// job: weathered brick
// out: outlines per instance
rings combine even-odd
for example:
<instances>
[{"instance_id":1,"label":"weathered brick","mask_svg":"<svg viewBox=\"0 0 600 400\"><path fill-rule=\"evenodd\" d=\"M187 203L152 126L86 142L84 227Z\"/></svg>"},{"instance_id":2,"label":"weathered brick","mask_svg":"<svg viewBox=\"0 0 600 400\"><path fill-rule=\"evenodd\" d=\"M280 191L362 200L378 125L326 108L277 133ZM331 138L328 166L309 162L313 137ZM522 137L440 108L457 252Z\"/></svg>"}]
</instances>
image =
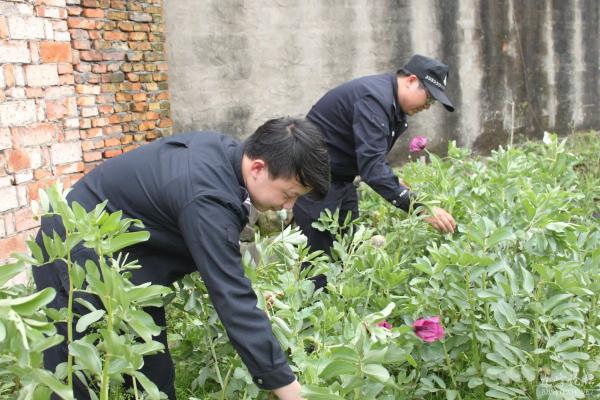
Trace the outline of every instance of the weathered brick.
<instances>
[{"instance_id":1,"label":"weathered brick","mask_svg":"<svg viewBox=\"0 0 600 400\"><path fill-rule=\"evenodd\" d=\"M98 111L97 107L81 107L80 110L80 115L85 118L98 115Z\"/></svg>"},{"instance_id":2,"label":"weathered brick","mask_svg":"<svg viewBox=\"0 0 600 400\"><path fill-rule=\"evenodd\" d=\"M36 121L36 112L35 101L31 100L26 100L22 101L17 101L0 103L0 127L17 126L27 125Z\"/></svg>"},{"instance_id":3,"label":"weathered brick","mask_svg":"<svg viewBox=\"0 0 600 400\"><path fill-rule=\"evenodd\" d=\"M133 32L129 33L129 40L134 41L142 41L147 40L148 35L144 32Z\"/></svg>"},{"instance_id":4,"label":"weathered brick","mask_svg":"<svg viewBox=\"0 0 600 400\"><path fill-rule=\"evenodd\" d=\"M73 68L72 64L68 63L60 63L62 64L58 64L58 71L59 75L64 74L69 74L73 73Z\"/></svg>"},{"instance_id":5,"label":"weathered brick","mask_svg":"<svg viewBox=\"0 0 600 400\"><path fill-rule=\"evenodd\" d=\"M110 8L121 10L125 10L126 8L126 1L120 0L111 0L110 3Z\"/></svg>"},{"instance_id":6,"label":"weathered brick","mask_svg":"<svg viewBox=\"0 0 600 400\"><path fill-rule=\"evenodd\" d=\"M100 6L100 2L96 0L82 0L80 4L84 7L95 8L101 7Z\"/></svg>"},{"instance_id":7,"label":"weathered brick","mask_svg":"<svg viewBox=\"0 0 600 400\"><path fill-rule=\"evenodd\" d=\"M145 23L135 23L133 24L134 28L134 31L145 32L150 32L151 30L151 28L149 24Z\"/></svg>"},{"instance_id":8,"label":"weathered brick","mask_svg":"<svg viewBox=\"0 0 600 400\"><path fill-rule=\"evenodd\" d=\"M14 173L14 184L16 185L20 185L29 181L33 180L33 172L28 170L25 171ZM26 199L26 195L25 192L21 193L21 189L18 188L19 196L19 197L24 196L25 198ZM20 204L26 204L26 201L22 203L20 199L19 201Z\"/></svg>"},{"instance_id":9,"label":"weathered brick","mask_svg":"<svg viewBox=\"0 0 600 400\"><path fill-rule=\"evenodd\" d=\"M103 34L103 38L108 41L126 41L128 37L128 34L124 32L114 31L105 31Z\"/></svg>"},{"instance_id":10,"label":"weathered brick","mask_svg":"<svg viewBox=\"0 0 600 400\"><path fill-rule=\"evenodd\" d=\"M127 9L131 11L140 11L143 9L143 5L138 2L127 2Z\"/></svg>"},{"instance_id":11,"label":"weathered brick","mask_svg":"<svg viewBox=\"0 0 600 400\"><path fill-rule=\"evenodd\" d=\"M148 103L140 102L138 103L134 103L130 104L130 110L136 112L142 112L146 111L148 107L147 104Z\"/></svg>"},{"instance_id":12,"label":"weathered brick","mask_svg":"<svg viewBox=\"0 0 600 400\"><path fill-rule=\"evenodd\" d=\"M5 233L8 236L13 235L15 232L14 213L7 213L2 216L4 217L0 216L0 219L2 219L4 223Z\"/></svg>"},{"instance_id":13,"label":"weathered brick","mask_svg":"<svg viewBox=\"0 0 600 400\"><path fill-rule=\"evenodd\" d=\"M16 41L0 41L0 63L29 63L31 60L30 53L26 42Z\"/></svg>"},{"instance_id":14,"label":"weathered brick","mask_svg":"<svg viewBox=\"0 0 600 400\"><path fill-rule=\"evenodd\" d=\"M66 1L64 0L36 0L36 4L41 5L45 5L59 7L66 7Z\"/></svg>"},{"instance_id":15,"label":"weathered brick","mask_svg":"<svg viewBox=\"0 0 600 400\"><path fill-rule=\"evenodd\" d=\"M89 40L73 40L71 43L74 49L83 50L89 50L91 47L91 41Z\"/></svg>"},{"instance_id":16,"label":"weathered brick","mask_svg":"<svg viewBox=\"0 0 600 400\"><path fill-rule=\"evenodd\" d=\"M144 55L144 53L139 51L134 51L130 52L127 52L126 57L127 60L131 62L141 61L143 59Z\"/></svg>"},{"instance_id":17,"label":"weathered brick","mask_svg":"<svg viewBox=\"0 0 600 400\"><path fill-rule=\"evenodd\" d=\"M120 155L121 153L122 155L122 150L120 149L111 149L103 152L103 157L109 159L107 158L112 158Z\"/></svg>"},{"instance_id":18,"label":"weathered brick","mask_svg":"<svg viewBox=\"0 0 600 400\"><path fill-rule=\"evenodd\" d=\"M51 156L52 164L55 165L68 163L77 162L82 160L82 156L81 145L79 142L67 142L63 143L56 143L51 146Z\"/></svg>"},{"instance_id":19,"label":"weathered brick","mask_svg":"<svg viewBox=\"0 0 600 400\"><path fill-rule=\"evenodd\" d=\"M122 134L123 133L123 129L121 125L112 125L103 128L105 132L106 135Z\"/></svg>"},{"instance_id":20,"label":"weathered brick","mask_svg":"<svg viewBox=\"0 0 600 400\"><path fill-rule=\"evenodd\" d=\"M121 143L119 138L109 138L104 141L104 146L107 147L112 147L119 146Z\"/></svg>"},{"instance_id":21,"label":"weathered brick","mask_svg":"<svg viewBox=\"0 0 600 400\"><path fill-rule=\"evenodd\" d=\"M145 121L138 126L138 130L141 131L145 131L153 129L157 126L156 125L155 121Z\"/></svg>"},{"instance_id":22,"label":"weathered brick","mask_svg":"<svg viewBox=\"0 0 600 400\"><path fill-rule=\"evenodd\" d=\"M82 61L102 61L103 57L101 52L92 50L83 50L85 51L80 51L79 55Z\"/></svg>"},{"instance_id":23,"label":"weathered brick","mask_svg":"<svg viewBox=\"0 0 600 400\"><path fill-rule=\"evenodd\" d=\"M128 32L134 31L134 25L132 22L128 21L119 21L117 26L121 31Z\"/></svg>"},{"instance_id":24,"label":"weathered brick","mask_svg":"<svg viewBox=\"0 0 600 400\"><path fill-rule=\"evenodd\" d=\"M27 80L28 86L50 86L59 84L58 74L58 70L56 65L48 64L50 65L31 65L25 66Z\"/></svg>"},{"instance_id":25,"label":"weathered brick","mask_svg":"<svg viewBox=\"0 0 600 400\"><path fill-rule=\"evenodd\" d=\"M83 154L83 161L87 163L89 162L101 160L102 158L102 153L100 152L87 152Z\"/></svg>"},{"instance_id":26,"label":"weathered brick","mask_svg":"<svg viewBox=\"0 0 600 400\"><path fill-rule=\"evenodd\" d=\"M13 16L8 18L8 24L10 37L13 39L41 39L45 38L44 20L42 18Z\"/></svg>"},{"instance_id":27,"label":"weathered brick","mask_svg":"<svg viewBox=\"0 0 600 400\"><path fill-rule=\"evenodd\" d=\"M61 119L66 116L75 116L77 113L76 97L70 97L61 99L53 100L46 100L46 113L49 120L57 120Z\"/></svg>"},{"instance_id":28,"label":"weathered brick","mask_svg":"<svg viewBox=\"0 0 600 400\"><path fill-rule=\"evenodd\" d=\"M25 127L16 127L11 130L13 139L17 146L21 147L34 146L49 144L53 141L56 131L55 125L48 123L41 123L37 124L29 125Z\"/></svg>"},{"instance_id":29,"label":"weathered brick","mask_svg":"<svg viewBox=\"0 0 600 400\"><path fill-rule=\"evenodd\" d=\"M42 88L38 87L26 87L25 90L25 96L28 98L39 98L44 97L45 93L45 92Z\"/></svg>"},{"instance_id":30,"label":"weathered brick","mask_svg":"<svg viewBox=\"0 0 600 400\"><path fill-rule=\"evenodd\" d=\"M68 17L67 22L69 28L76 29L83 29L88 30L95 29L96 24L94 20L78 17Z\"/></svg>"},{"instance_id":31,"label":"weathered brick","mask_svg":"<svg viewBox=\"0 0 600 400\"><path fill-rule=\"evenodd\" d=\"M7 20L5 16L0 16L0 39L5 39L9 37L9 32L8 27Z\"/></svg>"},{"instance_id":32,"label":"weathered brick","mask_svg":"<svg viewBox=\"0 0 600 400\"><path fill-rule=\"evenodd\" d=\"M20 171L31 167L31 161L29 155L26 150L22 149L11 149L7 151L7 161L8 171L13 172Z\"/></svg>"},{"instance_id":33,"label":"weathered brick","mask_svg":"<svg viewBox=\"0 0 600 400\"><path fill-rule=\"evenodd\" d=\"M91 40L97 40L102 38L102 31L94 30L93 31L89 31L89 35Z\"/></svg>"},{"instance_id":34,"label":"weathered brick","mask_svg":"<svg viewBox=\"0 0 600 400\"><path fill-rule=\"evenodd\" d=\"M160 114L152 111L149 111L144 114L144 119L149 120L157 120L160 118Z\"/></svg>"},{"instance_id":35,"label":"weathered brick","mask_svg":"<svg viewBox=\"0 0 600 400\"><path fill-rule=\"evenodd\" d=\"M114 107L110 105L102 105L104 106L99 106L98 109L101 115L105 115L114 113Z\"/></svg>"},{"instance_id":36,"label":"weathered brick","mask_svg":"<svg viewBox=\"0 0 600 400\"><path fill-rule=\"evenodd\" d=\"M173 127L172 126L172 120L167 118L168 119L163 119L159 122L158 126L161 128Z\"/></svg>"},{"instance_id":37,"label":"weathered brick","mask_svg":"<svg viewBox=\"0 0 600 400\"><path fill-rule=\"evenodd\" d=\"M76 85L76 93L81 94L92 94L96 95L100 94L102 88L98 85L85 85L81 84L83 85Z\"/></svg>"},{"instance_id":38,"label":"weathered brick","mask_svg":"<svg viewBox=\"0 0 600 400\"><path fill-rule=\"evenodd\" d=\"M60 75L59 78L59 85L73 85L75 82L74 76L72 75Z\"/></svg>"},{"instance_id":39,"label":"weathered brick","mask_svg":"<svg viewBox=\"0 0 600 400\"><path fill-rule=\"evenodd\" d=\"M126 12L120 11L109 11L105 14L108 19L115 20L129 20L128 15Z\"/></svg>"},{"instance_id":40,"label":"weathered brick","mask_svg":"<svg viewBox=\"0 0 600 400\"><path fill-rule=\"evenodd\" d=\"M104 52L102 55L102 59L106 61L120 61L125 59L126 53L123 51L112 51L110 52Z\"/></svg>"},{"instance_id":41,"label":"weathered brick","mask_svg":"<svg viewBox=\"0 0 600 400\"><path fill-rule=\"evenodd\" d=\"M69 16L79 16L82 14L83 8L79 7L68 7L68 12Z\"/></svg>"},{"instance_id":42,"label":"weathered brick","mask_svg":"<svg viewBox=\"0 0 600 400\"><path fill-rule=\"evenodd\" d=\"M12 146L11 133L9 129L7 128L0 128L0 150L1 150L13 147Z\"/></svg>"},{"instance_id":43,"label":"weathered brick","mask_svg":"<svg viewBox=\"0 0 600 400\"><path fill-rule=\"evenodd\" d=\"M141 12L134 12L130 13L130 20L137 22L152 22L152 17L150 14Z\"/></svg>"},{"instance_id":44,"label":"weathered brick","mask_svg":"<svg viewBox=\"0 0 600 400\"><path fill-rule=\"evenodd\" d=\"M40 17L52 18L63 19L67 17L67 10L64 8L52 7L42 6L38 6L34 9L36 10L36 15Z\"/></svg>"},{"instance_id":45,"label":"weathered brick","mask_svg":"<svg viewBox=\"0 0 600 400\"><path fill-rule=\"evenodd\" d=\"M96 8L85 8L83 11L83 16L89 18L104 18L104 10Z\"/></svg>"},{"instance_id":46,"label":"weathered brick","mask_svg":"<svg viewBox=\"0 0 600 400\"><path fill-rule=\"evenodd\" d=\"M74 87L70 86L54 86L56 87L51 87L47 89L46 90L46 99L57 99L63 97L67 97L75 95L75 91Z\"/></svg>"},{"instance_id":47,"label":"weathered brick","mask_svg":"<svg viewBox=\"0 0 600 400\"><path fill-rule=\"evenodd\" d=\"M132 144L134 145L130 145L123 148L123 153L125 153L134 150L139 147L137 144Z\"/></svg>"},{"instance_id":48,"label":"weathered brick","mask_svg":"<svg viewBox=\"0 0 600 400\"><path fill-rule=\"evenodd\" d=\"M0 239L0 260L4 260L9 258L13 253L20 252L27 252L26 242L26 238L24 234L18 234L16 235Z\"/></svg>"},{"instance_id":49,"label":"weathered brick","mask_svg":"<svg viewBox=\"0 0 600 400\"><path fill-rule=\"evenodd\" d=\"M94 96L88 95L90 96L78 96L77 99L77 105L80 106L92 106L96 104L96 97Z\"/></svg>"},{"instance_id":50,"label":"weathered brick","mask_svg":"<svg viewBox=\"0 0 600 400\"><path fill-rule=\"evenodd\" d=\"M83 162L79 161L74 163L58 165L55 169L55 175L59 176L69 174L80 172L83 172L84 168L84 166Z\"/></svg>"},{"instance_id":51,"label":"weathered brick","mask_svg":"<svg viewBox=\"0 0 600 400\"><path fill-rule=\"evenodd\" d=\"M32 229L39 226L40 221L33 218L33 214L30 208L25 208L15 212L15 218L16 230L20 232L25 230Z\"/></svg>"},{"instance_id":52,"label":"weathered brick","mask_svg":"<svg viewBox=\"0 0 600 400\"><path fill-rule=\"evenodd\" d=\"M109 125L109 122L107 118L105 118L99 117L101 118L96 118L92 119L92 126L95 127L101 127Z\"/></svg>"},{"instance_id":53,"label":"weathered brick","mask_svg":"<svg viewBox=\"0 0 600 400\"><path fill-rule=\"evenodd\" d=\"M41 61L45 63L58 62L70 62L72 57L71 52L71 47L69 43L55 42L40 42L39 45L39 52Z\"/></svg>"}]
</instances>

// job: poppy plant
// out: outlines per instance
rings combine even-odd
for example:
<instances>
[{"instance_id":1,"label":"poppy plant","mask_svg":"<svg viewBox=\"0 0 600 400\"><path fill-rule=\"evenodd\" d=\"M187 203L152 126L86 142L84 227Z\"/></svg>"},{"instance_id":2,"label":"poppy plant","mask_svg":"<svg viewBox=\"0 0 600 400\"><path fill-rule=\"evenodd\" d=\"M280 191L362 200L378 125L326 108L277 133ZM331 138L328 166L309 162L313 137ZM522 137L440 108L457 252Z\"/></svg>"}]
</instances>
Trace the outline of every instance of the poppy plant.
<instances>
[{"instance_id":1,"label":"poppy plant","mask_svg":"<svg viewBox=\"0 0 600 400\"><path fill-rule=\"evenodd\" d=\"M442 339L445 334L444 329L440 321L440 316L435 316L430 318L418 319L414 322L413 327L415 333L419 338L428 343L437 341Z\"/></svg>"}]
</instances>

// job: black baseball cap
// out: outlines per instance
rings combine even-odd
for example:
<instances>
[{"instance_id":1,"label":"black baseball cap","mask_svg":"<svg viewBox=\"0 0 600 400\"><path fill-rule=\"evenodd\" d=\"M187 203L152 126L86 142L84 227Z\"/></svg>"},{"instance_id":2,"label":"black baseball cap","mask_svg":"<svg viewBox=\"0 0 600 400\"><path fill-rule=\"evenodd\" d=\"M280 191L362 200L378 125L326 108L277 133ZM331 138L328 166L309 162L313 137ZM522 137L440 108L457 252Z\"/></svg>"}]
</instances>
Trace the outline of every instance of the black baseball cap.
<instances>
[{"instance_id":1,"label":"black baseball cap","mask_svg":"<svg viewBox=\"0 0 600 400\"><path fill-rule=\"evenodd\" d=\"M453 112L454 110L454 106L448 98L445 93L447 78L449 74L449 69L447 65L428 57L420 55L414 55L402 69L406 73L412 74L416 75L425 86L431 95L442 104L448 111Z\"/></svg>"}]
</instances>

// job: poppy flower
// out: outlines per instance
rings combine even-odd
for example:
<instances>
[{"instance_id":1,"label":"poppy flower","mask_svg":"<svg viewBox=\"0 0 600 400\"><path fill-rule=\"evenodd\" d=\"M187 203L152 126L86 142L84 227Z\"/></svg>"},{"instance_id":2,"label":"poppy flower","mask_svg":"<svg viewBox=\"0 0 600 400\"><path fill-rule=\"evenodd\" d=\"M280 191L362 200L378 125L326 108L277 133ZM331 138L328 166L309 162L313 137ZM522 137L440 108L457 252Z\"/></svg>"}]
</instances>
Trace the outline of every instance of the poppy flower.
<instances>
[{"instance_id":1,"label":"poppy flower","mask_svg":"<svg viewBox=\"0 0 600 400\"><path fill-rule=\"evenodd\" d=\"M418 337L424 341L429 343L437 341L442 339L445 334L444 329L440 321L440 317L438 316L428 318L418 319L414 322L413 327L415 333Z\"/></svg>"}]
</instances>

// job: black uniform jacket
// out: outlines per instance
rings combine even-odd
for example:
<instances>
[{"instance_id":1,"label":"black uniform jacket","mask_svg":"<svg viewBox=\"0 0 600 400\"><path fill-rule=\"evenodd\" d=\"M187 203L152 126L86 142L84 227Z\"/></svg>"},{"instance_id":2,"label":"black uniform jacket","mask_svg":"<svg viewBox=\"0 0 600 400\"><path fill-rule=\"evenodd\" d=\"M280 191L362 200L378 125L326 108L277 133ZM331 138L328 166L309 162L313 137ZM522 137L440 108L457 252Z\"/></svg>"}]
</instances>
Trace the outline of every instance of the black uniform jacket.
<instances>
[{"instance_id":1,"label":"black uniform jacket","mask_svg":"<svg viewBox=\"0 0 600 400\"><path fill-rule=\"evenodd\" d=\"M188 273L198 270L207 287L212 302L226 330L231 342L259 386L266 389L274 389L290 383L295 379L279 344L272 332L270 322L265 313L257 307L257 299L240 263L240 233L247 221L247 209L242 205L248 194L244 186L241 169L243 145L230 137L210 132L192 132L161 139L103 163L75 184L68 198L79 202L88 210L107 198L110 213L121 209L126 217L141 219L150 235L149 241L126 249L132 259L138 259L143 268L135 272L132 280L167 285Z\"/></svg>"},{"instance_id":2,"label":"black uniform jacket","mask_svg":"<svg viewBox=\"0 0 600 400\"><path fill-rule=\"evenodd\" d=\"M327 142L331 165L332 180L348 181L357 175L383 197L393 204L407 211L410 205L410 195L408 189L400 184L386 160L387 155L398 138L408 127L406 114L401 111L397 103L397 81L396 74L381 74L359 78L345 83L329 91L312 108L306 117L321 128Z\"/></svg>"}]
</instances>

